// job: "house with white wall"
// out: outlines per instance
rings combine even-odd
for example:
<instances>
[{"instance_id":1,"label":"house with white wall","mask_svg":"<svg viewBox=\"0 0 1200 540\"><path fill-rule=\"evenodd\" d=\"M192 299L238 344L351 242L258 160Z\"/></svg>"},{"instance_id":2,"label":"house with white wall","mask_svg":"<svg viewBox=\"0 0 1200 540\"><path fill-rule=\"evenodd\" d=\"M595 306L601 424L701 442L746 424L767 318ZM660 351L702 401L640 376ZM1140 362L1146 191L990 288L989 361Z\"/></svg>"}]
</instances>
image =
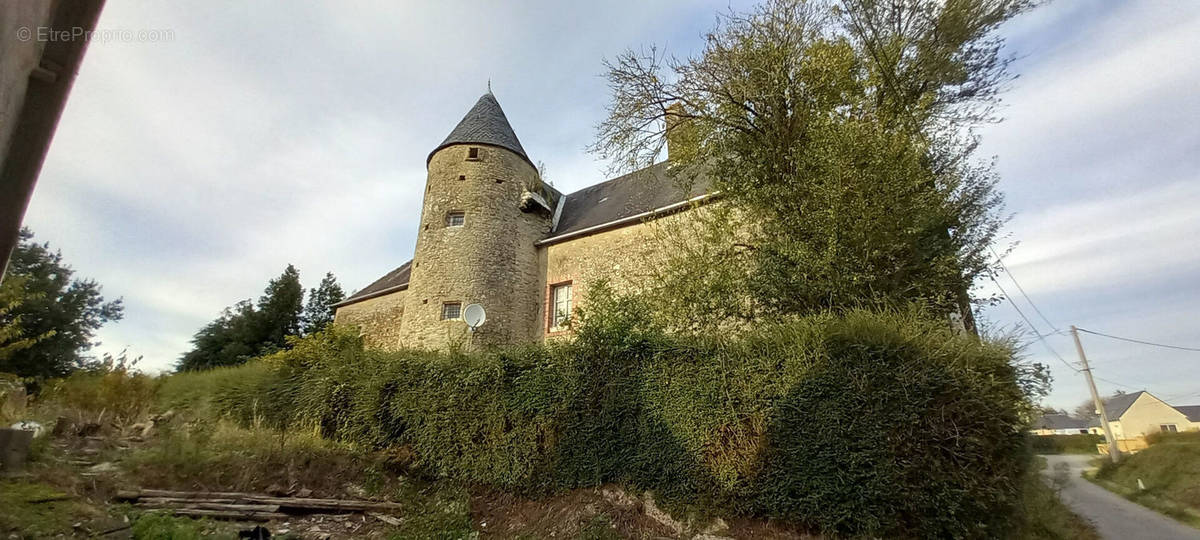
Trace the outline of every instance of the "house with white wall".
<instances>
[{"instance_id":1,"label":"house with white wall","mask_svg":"<svg viewBox=\"0 0 1200 540\"><path fill-rule=\"evenodd\" d=\"M1044 414L1034 422L1031 427L1031 433L1035 435L1070 435L1085 434L1089 433L1088 421L1084 419L1080 419L1064 414Z\"/></svg>"},{"instance_id":2,"label":"house with white wall","mask_svg":"<svg viewBox=\"0 0 1200 540\"><path fill-rule=\"evenodd\" d=\"M1140 438L1154 433L1187 431L1200 428L1200 423L1196 423L1185 413L1145 391L1140 391L1132 393L1119 394L1106 399L1104 403L1114 438L1120 440ZM1089 428L1089 432L1096 434L1104 434L1097 418Z\"/></svg>"}]
</instances>

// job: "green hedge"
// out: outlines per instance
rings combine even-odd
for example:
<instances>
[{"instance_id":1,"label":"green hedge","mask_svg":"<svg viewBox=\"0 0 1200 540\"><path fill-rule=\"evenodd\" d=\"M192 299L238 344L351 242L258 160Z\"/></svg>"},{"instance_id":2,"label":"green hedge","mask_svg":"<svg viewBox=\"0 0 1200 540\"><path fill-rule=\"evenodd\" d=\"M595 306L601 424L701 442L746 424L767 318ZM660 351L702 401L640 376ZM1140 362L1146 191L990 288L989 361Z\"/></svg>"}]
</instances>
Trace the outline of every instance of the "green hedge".
<instances>
[{"instance_id":1,"label":"green hedge","mask_svg":"<svg viewBox=\"0 0 1200 540\"><path fill-rule=\"evenodd\" d=\"M839 534L914 537L997 537L1012 532L1028 460L1023 432L1027 404L1016 381L1010 344L953 335L942 322L911 313L858 312L801 318L731 336L677 338L657 330L631 299L594 302L571 342L467 354L364 351L354 332L336 328L296 342L294 348L240 367L178 377L214 379L206 383L188 379L177 386L212 388L206 408L243 422L320 431L324 436L369 446L407 448L413 471L534 494L613 481L654 491L661 499L715 506L729 513L769 516Z\"/></svg>"},{"instance_id":2,"label":"green hedge","mask_svg":"<svg viewBox=\"0 0 1200 540\"><path fill-rule=\"evenodd\" d=\"M1072 435L1030 435L1032 451L1039 454L1097 454L1097 444L1103 443L1105 438L1101 435L1083 434L1076 434Z\"/></svg>"}]
</instances>

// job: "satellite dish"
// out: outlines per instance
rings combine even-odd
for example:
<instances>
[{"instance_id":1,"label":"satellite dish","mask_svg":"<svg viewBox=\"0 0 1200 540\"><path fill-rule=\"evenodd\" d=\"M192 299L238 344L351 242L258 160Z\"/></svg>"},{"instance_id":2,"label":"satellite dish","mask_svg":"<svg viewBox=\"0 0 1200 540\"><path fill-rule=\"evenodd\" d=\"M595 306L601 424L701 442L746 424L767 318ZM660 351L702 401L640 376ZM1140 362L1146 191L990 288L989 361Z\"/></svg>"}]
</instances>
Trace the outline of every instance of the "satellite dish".
<instances>
[{"instance_id":1,"label":"satellite dish","mask_svg":"<svg viewBox=\"0 0 1200 540\"><path fill-rule=\"evenodd\" d=\"M466 306L463 313L463 318L473 332L478 326L481 326L486 320L486 314L482 305L473 303Z\"/></svg>"}]
</instances>

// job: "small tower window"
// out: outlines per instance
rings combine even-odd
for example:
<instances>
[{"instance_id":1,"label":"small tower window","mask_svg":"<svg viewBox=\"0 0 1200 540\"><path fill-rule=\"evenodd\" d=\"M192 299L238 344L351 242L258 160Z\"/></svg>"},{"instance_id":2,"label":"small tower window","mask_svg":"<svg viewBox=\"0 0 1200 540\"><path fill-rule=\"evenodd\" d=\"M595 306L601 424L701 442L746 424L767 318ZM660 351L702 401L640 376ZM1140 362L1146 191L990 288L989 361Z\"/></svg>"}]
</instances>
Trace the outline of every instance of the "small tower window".
<instances>
[{"instance_id":1,"label":"small tower window","mask_svg":"<svg viewBox=\"0 0 1200 540\"><path fill-rule=\"evenodd\" d=\"M465 221L465 213L461 211L452 211L447 214L446 221L446 227L460 227L464 225Z\"/></svg>"},{"instance_id":2,"label":"small tower window","mask_svg":"<svg viewBox=\"0 0 1200 540\"><path fill-rule=\"evenodd\" d=\"M479 160L480 158L479 147L469 147L468 150L467 160Z\"/></svg>"},{"instance_id":3,"label":"small tower window","mask_svg":"<svg viewBox=\"0 0 1200 540\"><path fill-rule=\"evenodd\" d=\"M445 302L442 306L441 320L457 320L461 318L461 302Z\"/></svg>"}]
</instances>

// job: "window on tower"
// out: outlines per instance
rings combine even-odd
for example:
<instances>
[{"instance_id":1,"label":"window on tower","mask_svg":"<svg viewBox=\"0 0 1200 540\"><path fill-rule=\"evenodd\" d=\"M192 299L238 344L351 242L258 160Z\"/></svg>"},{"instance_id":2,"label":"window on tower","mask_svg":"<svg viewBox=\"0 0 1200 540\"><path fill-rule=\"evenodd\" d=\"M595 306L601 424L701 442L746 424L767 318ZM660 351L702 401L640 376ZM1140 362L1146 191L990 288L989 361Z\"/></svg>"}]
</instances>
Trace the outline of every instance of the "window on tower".
<instances>
[{"instance_id":1,"label":"window on tower","mask_svg":"<svg viewBox=\"0 0 1200 540\"><path fill-rule=\"evenodd\" d=\"M446 227L460 227L464 225L465 221L465 213L461 211L452 211L447 214L446 221Z\"/></svg>"},{"instance_id":2,"label":"window on tower","mask_svg":"<svg viewBox=\"0 0 1200 540\"><path fill-rule=\"evenodd\" d=\"M467 160L480 160L479 148L477 147L469 147L468 150Z\"/></svg>"},{"instance_id":3,"label":"window on tower","mask_svg":"<svg viewBox=\"0 0 1200 540\"><path fill-rule=\"evenodd\" d=\"M457 320L461 318L461 302L447 302L442 304L442 309L441 320Z\"/></svg>"}]
</instances>

